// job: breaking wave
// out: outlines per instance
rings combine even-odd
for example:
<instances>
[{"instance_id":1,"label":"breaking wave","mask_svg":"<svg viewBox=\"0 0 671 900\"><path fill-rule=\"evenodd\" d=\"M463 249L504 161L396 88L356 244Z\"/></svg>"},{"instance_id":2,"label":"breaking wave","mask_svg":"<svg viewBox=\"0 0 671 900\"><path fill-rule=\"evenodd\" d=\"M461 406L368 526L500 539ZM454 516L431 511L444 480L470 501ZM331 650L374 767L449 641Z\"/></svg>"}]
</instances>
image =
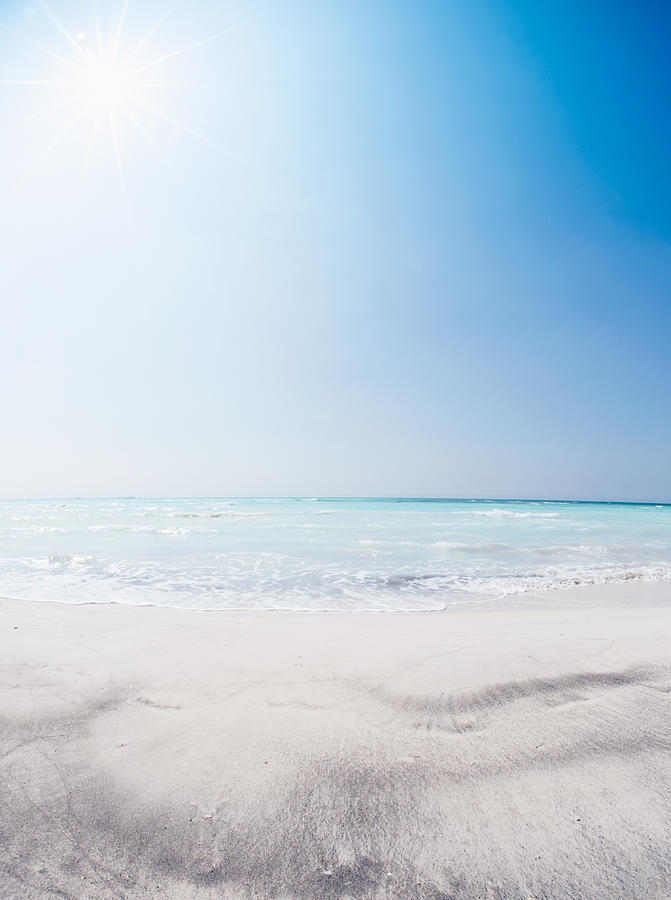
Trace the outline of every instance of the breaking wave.
<instances>
[{"instance_id":1,"label":"breaking wave","mask_svg":"<svg viewBox=\"0 0 671 900\"><path fill-rule=\"evenodd\" d=\"M534 512L530 511L522 512L496 508L494 509L475 511L473 514L480 517L494 518L525 519L531 518L550 519L556 519L560 517L560 513L556 512Z\"/></svg>"},{"instance_id":2,"label":"breaking wave","mask_svg":"<svg viewBox=\"0 0 671 900\"><path fill-rule=\"evenodd\" d=\"M425 501L182 500L14 501L0 503L0 595L72 602L149 604L206 609L391 610L439 610L474 603L497 603L529 591L547 593L569 587L650 581L671 581L671 510L670 506L463 501Z\"/></svg>"}]
</instances>

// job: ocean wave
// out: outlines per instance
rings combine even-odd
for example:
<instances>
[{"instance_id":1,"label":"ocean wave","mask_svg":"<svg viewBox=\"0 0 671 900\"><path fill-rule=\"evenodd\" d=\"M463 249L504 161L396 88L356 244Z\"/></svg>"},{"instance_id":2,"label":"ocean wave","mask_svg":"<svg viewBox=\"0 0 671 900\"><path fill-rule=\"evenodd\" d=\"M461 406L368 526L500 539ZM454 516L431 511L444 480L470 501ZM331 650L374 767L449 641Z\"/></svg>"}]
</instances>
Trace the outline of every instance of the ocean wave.
<instances>
[{"instance_id":1,"label":"ocean wave","mask_svg":"<svg viewBox=\"0 0 671 900\"><path fill-rule=\"evenodd\" d=\"M0 503L0 594L77 602L119 602L213 609L417 610L446 608L464 603L496 603L511 595L583 585L671 579L671 535L664 509L589 505L554 506L540 503L375 501L322 500L315 502L273 500L227 501L209 500L162 500Z\"/></svg>"},{"instance_id":2,"label":"ocean wave","mask_svg":"<svg viewBox=\"0 0 671 900\"><path fill-rule=\"evenodd\" d=\"M520 548L513 545L501 542L488 542L484 543L478 542L439 541L429 544L429 547L436 550L447 552L454 552L459 554L474 555L497 553L504 553L519 552Z\"/></svg>"},{"instance_id":3,"label":"ocean wave","mask_svg":"<svg viewBox=\"0 0 671 900\"><path fill-rule=\"evenodd\" d=\"M400 547L417 547L422 546L419 542L406 540L395 540L373 539L362 539L358 541L360 546L371 547L381 547L393 549Z\"/></svg>"},{"instance_id":4,"label":"ocean wave","mask_svg":"<svg viewBox=\"0 0 671 900\"><path fill-rule=\"evenodd\" d=\"M512 584L501 584L501 597L513 594L526 593L537 590L542 591L551 591L569 588L595 586L633 582L664 582L671 581L671 567L659 566L643 566L635 568L621 567L613 567L596 570L557 572L549 575L531 576L520 576L520 583L516 586Z\"/></svg>"},{"instance_id":5,"label":"ocean wave","mask_svg":"<svg viewBox=\"0 0 671 900\"><path fill-rule=\"evenodd\" d=\"M453 571L352 571L305 565L305 561L276 554L222 557L215 563L195 565L142 560L106 560L91 555L55 554L44 556L0 561L0 594L70 602L114 602L207 609L314 609L338 611L446 609L468 603L496 603L515 595L560 590L573 587L622 583L671 581L671 565L647 565L559 566L520 571L502 571L495 574Z\"/></svg>"},{"instance_id":6,"label":"ocean wave","mask_svg":"<svg viewBox=\"0 0 671 900\"><path fill-rule=\"evenodd\" d=\"M149 526L145 526L114 524L89 525L87 531L94 533L114 532L124 534L186 536L191 534L208 533L209 529L198 529L183 527L173 527L157 528Z\"/></svg>"},{"instance_id":7,"label":"ocean wave","mask_svg":"<svg viewBox=\"0 0 671 900\"><path fill-rule=\"evenodd\" d=\"M545 519L555 519L560 518L560 514L556 512L521 512L497 508L489 510L477 511L471 513L476 516L502 519L504 518L515 519L540 518Z\"/></svg>"},{"instance_id":8,"label":"ocean wave","mask_svg":"<svg viewBox=\"0 0 671 900\"><path fill-rule=\"evenodd\" d=\"M2 533L5 538L34 535L63 534L70 533L70 530L61 526L34 525L22 526L11 525L13 526L3 528Z\"/></svg>"},{"instance_id":9,"label":"ocean wave","mask_svg":"<svg viewBox=\"0 0 671 900\"><path fill-rule=\"evenodd\" d=\"M223 510L225 511L205 512L171 512L163 514L169 518L207 518L211 519L228 518L267 518L268 512L247 512Z\"/></svg>"}]
</instances>

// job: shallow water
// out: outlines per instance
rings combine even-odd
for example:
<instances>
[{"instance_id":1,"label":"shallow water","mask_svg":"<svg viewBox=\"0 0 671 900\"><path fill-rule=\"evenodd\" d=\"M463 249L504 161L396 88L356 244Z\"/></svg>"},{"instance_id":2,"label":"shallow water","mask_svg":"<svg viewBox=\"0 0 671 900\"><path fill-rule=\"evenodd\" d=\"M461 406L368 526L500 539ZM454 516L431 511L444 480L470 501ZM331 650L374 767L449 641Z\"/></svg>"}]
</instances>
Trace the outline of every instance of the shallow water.
<instances>
[{"instance_id":1,"label":"shallow water","mask_svg":"<svg viewBox=\"0 0 671 900\"><path fill-rule=\"evenodd\" d=\"M7 501L0 502L0 595L71 602L116 602L214 609L438 610L455 605L496 602L528 590L632 580L671 580L671 505L478 500L190 499L130 499Z\"/></svg>"}]
</instances>

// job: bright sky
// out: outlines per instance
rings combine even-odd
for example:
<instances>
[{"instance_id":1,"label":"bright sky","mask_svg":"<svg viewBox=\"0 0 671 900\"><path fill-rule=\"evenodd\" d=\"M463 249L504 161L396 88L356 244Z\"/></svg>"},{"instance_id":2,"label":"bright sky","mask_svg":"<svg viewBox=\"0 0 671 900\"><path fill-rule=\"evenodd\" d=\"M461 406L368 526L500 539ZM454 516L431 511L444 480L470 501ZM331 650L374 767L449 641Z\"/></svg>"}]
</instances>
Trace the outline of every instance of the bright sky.
<instances>
[{"instance_id":1,"label":"bright sky","mask_svg":"<svg viewBox=\"0 0 671 900\"><path fill-rule=\"evenodd\" d=\"M0 10L0 111L3 127L0 163L2 274L0 496L151 495L375 495L671 499L671 208L668 44L671 18L664 4L528 0L319 0L188 1L171 11L170 0L99 0L100 43L91 0L5 0Z\"/></svg>"}]
</instances>

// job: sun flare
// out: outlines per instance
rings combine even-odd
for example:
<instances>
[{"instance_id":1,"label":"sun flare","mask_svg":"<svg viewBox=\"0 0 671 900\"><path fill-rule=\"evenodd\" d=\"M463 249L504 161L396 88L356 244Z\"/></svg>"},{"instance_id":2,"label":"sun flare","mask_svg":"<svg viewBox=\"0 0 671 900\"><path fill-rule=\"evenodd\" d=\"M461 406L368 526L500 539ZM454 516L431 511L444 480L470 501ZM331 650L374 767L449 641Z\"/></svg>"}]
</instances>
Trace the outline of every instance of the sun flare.
<instances>
[{"instance_id":1,"label":"sun flare","mask_svg":"<svg viewBox=\"0 0 671 900\"><path fill-rule=\"evenodd\" d=\"M83 106L94 114L113 112L119 110L126 110L132 104L140 86L140 80L136 69L127 62L104 50L86 52L77 81L77 94Z\"/></svg>"},{"instance_id":2,"label":"sun flare","mask_svg":"<svg viewBox=\"0 0 671 900\"><path fill-rule=\"evenodd\" d=\"M51 88L57 97L45 110L65 109L62 127L43 151L34 161L30 170L44 162L69 134L88 126L87 149L83 168L88 169L94 145L106 134L115 157L121 186L125 183L122 164L120 126L126 122L139 132L152 147L156 147L151 126L159 121L169 124L173 130L189 134L209 142L205 137L162 109L158 97L160 90L193 87L187 83L152 80L152 71L166 63L217 38L220 34L214 34L157 57L143 60L141 52L178 6L170 8L130 50L121 50L128 9L128 0L123 1L117 27L105 35L95 14L95 37L91 40L85 31L71 33L44 0L39 0L39 5L60 34L61 42L67 43L70 53L66 56L59 47L46 46L19 32L13 32L58 65L58 74L48 80L0 80L0 86ZM94 47L87 46L91 41Z\"/></svg>"}]
</instances>

